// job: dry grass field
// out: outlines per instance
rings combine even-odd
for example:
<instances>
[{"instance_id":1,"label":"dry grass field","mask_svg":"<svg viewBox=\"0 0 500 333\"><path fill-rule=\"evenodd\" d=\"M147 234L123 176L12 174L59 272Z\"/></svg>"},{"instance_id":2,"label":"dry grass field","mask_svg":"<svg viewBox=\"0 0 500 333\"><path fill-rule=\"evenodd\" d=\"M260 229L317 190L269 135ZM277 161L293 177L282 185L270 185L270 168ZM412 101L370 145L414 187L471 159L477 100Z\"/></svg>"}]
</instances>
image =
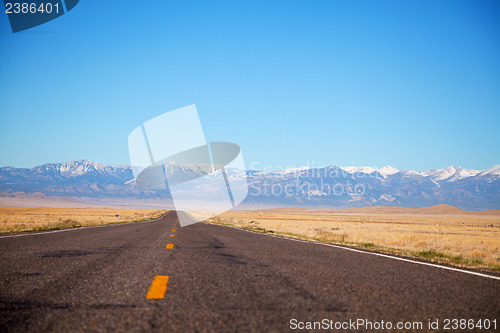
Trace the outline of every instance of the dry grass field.
<instances>
[{"instance_id":1,"label":"dry grass field","mask_svg":"<svg viewBox=\"0 0 500 333\"><path fill-rule=\"evenodd\" d=\"M15 207L0 207L0 234L33 231L51 230L75 227L87 226L147 220L154 219L166 213L165 210L125 209L93 208L37 208Z\"/></svg>"},{"instance_id":2,"label":"dry grass field","mask_svg":"<svg viewBox=\"0 0 500 333\"><path fill-rule=\"evenodd\" d=\"M483 212L477 213L465 212L461 214L437 214L439 210L428 210L432 213L423 214L419 213L409 214L386 212L386 214L346 213L324 210L279 209L264 211L232 211L232 225L257 231L329 243L341 244L383 252L418 257L460 266L479 268L500 271L500 217L496 211L488 215ZM231 213L227 212L208 221L217 224L231 224Z\"/></svg>"}]
</instances>

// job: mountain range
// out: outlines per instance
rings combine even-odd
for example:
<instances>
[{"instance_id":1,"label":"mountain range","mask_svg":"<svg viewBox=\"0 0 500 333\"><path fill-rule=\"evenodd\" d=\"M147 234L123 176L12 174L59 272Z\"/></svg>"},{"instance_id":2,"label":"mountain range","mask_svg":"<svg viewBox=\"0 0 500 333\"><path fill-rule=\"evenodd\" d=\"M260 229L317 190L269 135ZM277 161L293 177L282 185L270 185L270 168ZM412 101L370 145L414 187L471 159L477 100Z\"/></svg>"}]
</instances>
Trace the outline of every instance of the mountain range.
<instances>
[{"instance_id":1,"label":"mountain range","mask_svg":"<svg viewBox=\"0 0 500 333\"><path fill-rule=\"evenodd\" d=\"M267 171L251 170L246 171L250 192L241 207L285 207L289 206L342 208L372 206L401 206L417 208L439 204L446 204L469 210L500 209L500 164L486 170L470 170L458 166L422 171L416 171L411 169L401 170L388 166L378 169L367 167L343 167L331 166L320 168L300 168L277 171ZM7 195L20 192L27 194L39 193L51 197L103 198L128 199L170 199L169 190L145 190L136 186L131 166L111 166L86 160L46 164L29 169L25 168L0 167L0 191ZM170 165L165 167L166 172L181 172L193 174L201 171L196 169L186 170L180 166ZM245 177L245 171L233 170L230 177ZM209 188L210 184L201 184L200 191Z\"/></svg>"}]
</instances>

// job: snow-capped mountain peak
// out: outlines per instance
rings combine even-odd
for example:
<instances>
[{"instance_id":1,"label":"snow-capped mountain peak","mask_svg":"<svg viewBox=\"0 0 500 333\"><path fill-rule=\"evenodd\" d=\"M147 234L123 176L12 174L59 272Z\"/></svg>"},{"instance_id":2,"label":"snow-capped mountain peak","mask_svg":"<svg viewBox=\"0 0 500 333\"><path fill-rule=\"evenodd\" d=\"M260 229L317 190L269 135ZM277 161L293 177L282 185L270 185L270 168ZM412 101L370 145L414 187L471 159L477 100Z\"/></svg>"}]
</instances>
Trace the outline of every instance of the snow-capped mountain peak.
<instances>
[{"instance_id":1,"label":"snow-capped mountain peak","mask_svg":"<svg viewBox=\"0 0 500 333\"><path fill-rule=\"evenodd\" d=\"M284 169L281 171L277 171L277 173L285 174L296 173L310 169L309 167L299 167L295 168L292 168Z\"/></svg>"},{"instance_id":2,"label":"snow-capped mountain peak","mask_svg":"<svg viewBox=\"0 0 500 333\"><path fill-rule=\"evenodd\" d=\"M433 174L431 175L434 180L442 180L447 179L451 177L459 171L457 167L453 166L449 166L449 167L442 169L438 170Z\"/></svg>"},{"instance_id":3,"label":"snow-capped mountain peak","mask_svg":"<svg viewBox=\"0 0 500 333\"><path fill-rule=\"evenodd\" d=\"M59 167L59 171L63 174L75 176L79 176L85 174L89 172L98 171L96 172L103 173L112 172L113 168L104 164L99 163L88 160L81 160L77 161L74 161L62 163Z\"/></svg>"},{"instance_id":4,"label":"snow-capped mountain peak","mask_svg":"<svg viewBox=\"0 0 500 333\"><path fill-rule=\"evenodd\" d=\"M46 174L57 175L65 177L79 177L87 174L104 175L115 175L119 173L127 172L131 168L128 166L122 166L114 167L88 160L80 160L76 161L73 161L61 163L54 163L46 164L35 167L29 170L36 174Z\"/></svg>"},{"instance_id":5,"label":"snow-capped mountain peak","mask_svg":"<svg viewBox=\"0 0 500 333\"><path fill-rule=\"evenodd\" d=\"M450 181L454 181L460 179L471 177L476 175L481 172L478 170L466 169L461 167L457 167L457 171L450 179Z\"/></svg>"},{"instance_id":6,"label":"snow-capped mountain peak","mask_svg":"<svg viewBox=\"0 0 500 333\"><path fill-rule=\"evenodd\" d=\"M454 181L465 178L471 177L476 175L481 172L477 170L466 169L459 166L451 166L441 169L433 169L420 172L421 175L425 177L429 177L433 180L442 181L440 180Z\"/></svg>"},{"instance_id":7,"label":"snow-capped mountain peak","mask_svg":"<svg viewBox=\"0 0 500 333\"><path fill-rule=\"evenodd\" d=\"M385 179L387 176L395 174L399 172L399 170L391 166L387 165L377 170Z\"/></svg>"},{"instance_id":8,"label":"snow-capped mountain peak","mask_svg":"<svg viewBox=\"0 0 500 333\"><path fill-rule=\"evenodd\" d=\"M500 174L500 164L494 166L479 173L480 176L490 175L494 175L499 176Z\"/></svg>"},{"instance_id":9,"label":"snow-capped mountain peak","mask_svg":"<svg viewBox=\"0 0 500 333\"><path fill-rule=\"evenodd\" d=\"M350 166L346 167L341 167L339 168L346 172L351 174L354 173L360 172L364 173L369 174L375 171L378 171L374 168L365 166L357 167L353 166Z\"/></svg>"},{"instance_id":10,"label":"snow-capped mountain peak","mask_svg":"<svg viewBox=\"0 0 500 333\"><path fill-rule=\"evenodd\" d=\"M404 170L398 172L398 173L403 175L406 176L417 176L421 175L420 173L412 169L406 169Z\"/></svg>"},{"instance_id":11,"label":"snow-capped mountain peak","mask_svg":"<svg viewBox=\"0 0 500 333\"><path fill-rule=\"evenodd\" d=\"M360 173L370 174L376 171L384 178L388 177L387 176L395 174L399 172L399 170L391 166L387 165L383 167L378 169L371 167L365 166L357 167L355 166L341 167L342 170L346 172L351 174Z\"/></svg>"}]
</instances>

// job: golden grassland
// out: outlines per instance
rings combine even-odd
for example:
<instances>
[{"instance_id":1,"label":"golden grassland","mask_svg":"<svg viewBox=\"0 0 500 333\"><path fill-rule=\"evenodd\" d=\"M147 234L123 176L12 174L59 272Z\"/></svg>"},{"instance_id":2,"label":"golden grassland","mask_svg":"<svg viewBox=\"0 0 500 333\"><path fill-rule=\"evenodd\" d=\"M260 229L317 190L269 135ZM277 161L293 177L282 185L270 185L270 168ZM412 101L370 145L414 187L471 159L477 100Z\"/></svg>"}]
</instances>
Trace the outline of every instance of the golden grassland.
<instances>
[{"instance_id":1,"label":"golden grassland","mask_svg":"<svg viewBox=\"0 0 500 333\"><path fill-rule=\"evenodd\" d=\"M413 215L409 214L393 215L375 214L299 213L260 211L237 211L224 213L206 222L218 224L230 224L232 215L232 224L237 227L303 239L350 246L382 252L422 258L434 261L460 266L500 271L500 216L476 215Z\"/></svg>"},{"instance_id":2,"label":"golden grassland","mask_svg":"<svg viewBox=\"0 0 500 333\"><path fill-rule=\"evenodd\" d=\"M77 227L107 224L149 220L157 218L166 213L168 211L162 210L130 209L90 208L37 208L15 207L0 207L0 234L32 231L53 230Z\"/></svg>"}]
</instances>

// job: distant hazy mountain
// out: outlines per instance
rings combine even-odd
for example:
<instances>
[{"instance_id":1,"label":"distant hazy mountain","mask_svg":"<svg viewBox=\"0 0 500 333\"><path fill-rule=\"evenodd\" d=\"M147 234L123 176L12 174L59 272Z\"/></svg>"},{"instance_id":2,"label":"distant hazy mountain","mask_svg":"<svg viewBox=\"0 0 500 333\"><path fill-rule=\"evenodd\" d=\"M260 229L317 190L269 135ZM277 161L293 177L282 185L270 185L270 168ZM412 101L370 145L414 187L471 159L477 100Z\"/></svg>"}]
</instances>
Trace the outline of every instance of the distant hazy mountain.
<instances>
[{"instance_id":1,"label":"distant hazy mountain","mask_svg":"<svg viewBox=\"0 0 500 333\"><path fill-rule=\"evenodd\" d=\"M167 194L154 191L145 191L126 183L133 179L132 167L128 166L123 166L113 167L98 163L86 160L62 163L46 164L29 169L22 168L4 167L0 168L0 192L20 192L31 193L40 192L48 196L92 197L139 198L143 198L154 197L158 195L164 196Z\"/></svg>"},{"instance_id":2,"label":"distant hazy mountain","mask_svg":"<svg viewBox=\"0 0 500 333\"><path fill-rule=\"evenodd\" d=\"M249 184L249 194L243 205L256 207L261 206L290 206L343 208L369 206L401 206L417 208L439 204L447 204L469 210L500 209L500 164L483 171L466 169L456 166L419 172L409 169L400 171L390 166L378 169L367 167L343 167L331 166L323 168L301 168L278 171L261 171L251 170L246 172ZM135 185L131 166L113 167L85 160L65 163L46 164L30 169L7 167L0 168L0 192L16 192L33 193L40 192L48 196L143 199L148 198L170 198L168 190L142 190ZM202 169L190 169L170 164L165 166L165 171L168 175L175 172L191 176L204 173ZM210 184L200 183L200 191L209 191ZM242 177L246 174L242 170L232 173L232 177Z\"/></svg>"}]
</instances>

